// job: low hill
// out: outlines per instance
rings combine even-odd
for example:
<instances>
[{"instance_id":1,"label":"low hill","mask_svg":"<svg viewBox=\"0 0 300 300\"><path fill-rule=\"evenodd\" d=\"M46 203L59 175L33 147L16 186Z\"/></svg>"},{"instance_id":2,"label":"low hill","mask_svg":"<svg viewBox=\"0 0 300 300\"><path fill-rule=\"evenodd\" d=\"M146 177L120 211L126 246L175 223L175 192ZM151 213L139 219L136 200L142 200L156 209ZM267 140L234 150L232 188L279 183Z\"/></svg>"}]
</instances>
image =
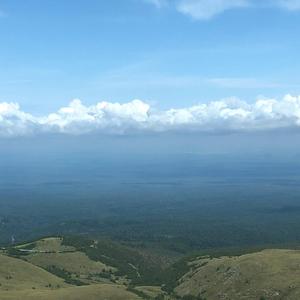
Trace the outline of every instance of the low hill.
<instances>
[{"instance_id":1,"label":"low hill","mask_svg":"<svg viewBox=\"0 0 300 300\"><path fill-rule=\"evenodd\" d=\"M0 256L0 300L36 300L40 299L47 300L55 300L62 299L66 300L87 299L94 300L98 299L117 300L130 300L141 299L137 294L127 291L127 287L123 285L113 284L94 284L83 286L73 286L70 284L66 284L64 279L54 275L41 268L17 258L9 257L2 254Z\"/></svg>"},{"instance_id":2,"label":"low hill","mask_svg":"<svg viewBox=\"0 0 300 300\"><path fill-rule=\"evenodd\" d=\"M161 284L162 280L162 273L163 269L159 261L150 256L146 253L110 240L99 239L95 240L77 236L67 237L51 237L13 247L8 250L8 254L24 260L40 267L56 275L65 279L66 283L81 285L81 284L98 283L111 283L152 286Z\"/></svg>"},{"instance_id":3,"label":"low hill","mask_svg":"<svg viewBox=\"0 0 300 300\"><path fill-rule=\"evenodd\" d=\"M179 285L175 288L175 293L179 296L194 299L205 299L209 300L220 299L236 300L245 299L261 300L266 299L270 300L281 299L296 300L300 299L300 251L292 250L265 250L260 252L234 257L224 257L216 258L200 257L189 263L190 271L185 274L179 281Z\"/></svg>"},{"instance_id":4,"label":"low hill","mask_svg":"<svg viewBox=\"0 0 300 300\"><path fill-rule=\"evenodd\" d=\"M144 286L139 289L132 285L132 279L141 277L147 265L145 260L134 250L109 241L95 241L77 237L69 238L51 237L7 248L3 248L0 257L0 300L13 299L31 300L38 299L73 299L86 299L95 300L101 299L114 300L122 299L126 300L145 299L153 299L162 292L159 287ZM139 274L141 268L141 275Z\"/></svg>"},{"instance_id":5,"label":"low hill","mask_svg":"<svg viewBox=\"0 0 300 300\"><path fill-rule=\"evenodd\" d=\"M46 289L66 287L68 286L64 281L64 280L38 267L31 264L18 259L12 258L4 255L0 255L0 295L2 295L3 291L8 291L30 289L37 289L41 288Z\"/></svg>"},{"instance_id":6,"label":"low hill","mask_svg":"<svg viewBox=\"0 0 300 300\"><path fill-rule=\"evenodd\" d=\"M32 264L40 267L65 279L66 282L81 285L92 283L111 283L117 277L113 274L118 270L113 267L106 265L100 261L91 260L84 252L78 251L73 247L63 245L63 238L55 237L41 239L35 242L17 246L16 248L19 252L15 253L21 258ZM120 282L124 282L125 280L119 280Z\"/></svg>"},{"instance_id":7,"label":"low hill","mask_svg":"<svg viewBox=\"0 0 300 300\"><path fill-rule=\"evenodd\" d=\"M63 288L55 290L37 289L39 290L24 290L18 291L0 292L0 300L81 300L85 299L94 300L104 299L109 300L136 300L143 299L132 293L128 291L123 287L115 285L105 284L100 285L94 285L79 287L73 287Z\"/></svg>"}]
</instances>

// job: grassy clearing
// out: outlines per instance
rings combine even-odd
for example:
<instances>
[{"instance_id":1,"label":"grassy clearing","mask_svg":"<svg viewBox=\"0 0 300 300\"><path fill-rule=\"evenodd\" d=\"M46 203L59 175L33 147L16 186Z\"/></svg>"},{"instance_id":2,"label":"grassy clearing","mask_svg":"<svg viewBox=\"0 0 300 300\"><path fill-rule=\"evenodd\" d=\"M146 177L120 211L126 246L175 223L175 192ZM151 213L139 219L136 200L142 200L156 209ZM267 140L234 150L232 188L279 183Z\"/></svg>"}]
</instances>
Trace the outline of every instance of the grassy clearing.
<instances>
[{"instance_id":1,"label":"grassy clearing","mask_svg":"<svg viewBox=\"0 0 300 300\"><path fill-rule=\"evenodd\" d=\"M164 294L163 293L160 287L154 286L139 286L134 288L138 291L140 291L147 296L154 299L160 295Z\"/></svg>"},{"instance_id":2,"label":"grassy clearing","mask_svg":"<svg viewBox=\"0 0 300 300\"><path fill-rule=\"evenodd\" d=\"M64 278L67 283L72 283L76 285L89 284L100 282L107 283L117 282L115 274L116 270L115 268L108 266L98 261L93 261L84 253L78 251L70 253L69 252L63 253L36 253L25 256L22 258L35 265L39 266L52 273L59 277ZM124 280L122 281L120 277L117 283L125 282Z\"/></svg>"},{"instance_id":3,"label":"grassy clearing","mask_svg":"<svg viewBox=\"0 0 300 300\"><path fill-rule=\"evenodd\" d=\"M40 267L47 268L53 265L57 266L58 268L63 269L67 271L76 275L82 276L86 276L100 273L104 271L112 270L112 268L100 262L93 261L89 259L87 255L81 252L75 252L71 253L37 253L26 256L26 260L31 263Z\"/></svg>"},{"instance_id":4,"label":"grassy clearing","mask_svg":"<svg viewBox=\"0 0 300 300\"><path fill-rule=\"evenodd\" d=\"M56 252L60 252L75 251L75 249L74 247L62 245L62 238L54 237L48 237L50 238L45 238L37 241L37 242L34 243L34 250L41 251Z\"/></svg>"}]
</instances>

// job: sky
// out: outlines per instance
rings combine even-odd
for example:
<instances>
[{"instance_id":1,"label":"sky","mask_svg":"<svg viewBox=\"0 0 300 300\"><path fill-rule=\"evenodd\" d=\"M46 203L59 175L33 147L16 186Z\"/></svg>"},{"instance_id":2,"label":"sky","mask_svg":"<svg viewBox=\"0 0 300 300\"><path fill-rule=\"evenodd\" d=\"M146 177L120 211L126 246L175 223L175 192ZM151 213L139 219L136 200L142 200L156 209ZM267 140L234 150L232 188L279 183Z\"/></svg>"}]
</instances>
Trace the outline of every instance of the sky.
<instances>
[{"instance_id":1,"label":"sky","mask_svg":"<svg viewBox=\"0 0 300 300\"><path fill-rule=\"evenodd\" d=\"M296 129L300 124L300 42L299 38L300 20L300 0L75 0L25 0L0 0L0 137L20 136L46 132L80 134L95 132L114 134L175 131L208 132L249 131L289 128Z\"/></svg>"}]
</instances>

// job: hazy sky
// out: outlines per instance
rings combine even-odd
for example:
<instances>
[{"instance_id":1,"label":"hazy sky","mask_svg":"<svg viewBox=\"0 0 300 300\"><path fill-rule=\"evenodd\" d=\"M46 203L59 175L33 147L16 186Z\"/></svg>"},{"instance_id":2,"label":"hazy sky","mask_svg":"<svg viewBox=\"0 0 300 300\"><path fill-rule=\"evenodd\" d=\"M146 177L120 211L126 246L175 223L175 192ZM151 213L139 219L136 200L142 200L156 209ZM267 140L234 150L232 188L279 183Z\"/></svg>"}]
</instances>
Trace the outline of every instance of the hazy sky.
<instances>
[{"instance_id":1,"label":"hazy sky","mask_svg":"<svg viewBox=\"0 0 300 300\"><path fill-rule=\"evenodd\" d=\"M97 129L103 132L123 133L132 130L159 131L188 129L194 131L273 129L279 127L297 127L300 123L300 57L300 0L86 0L0 0L0 128L2 136L22 134L37 131L82 133ZM82 99L74 101L68 105L74 98ZM117 102L124 105L111 104Z\"/></svg>"}]
</instances>

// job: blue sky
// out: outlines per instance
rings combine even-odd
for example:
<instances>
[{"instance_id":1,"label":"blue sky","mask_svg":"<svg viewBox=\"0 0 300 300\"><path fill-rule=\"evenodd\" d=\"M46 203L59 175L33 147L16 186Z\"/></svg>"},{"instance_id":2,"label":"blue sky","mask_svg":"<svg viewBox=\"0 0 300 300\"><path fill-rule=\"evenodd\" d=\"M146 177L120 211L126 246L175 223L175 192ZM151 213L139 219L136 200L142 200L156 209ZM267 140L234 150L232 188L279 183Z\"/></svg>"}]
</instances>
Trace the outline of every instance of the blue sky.
<instances>
[{"instance_id":1,"label":"blue sky","mask_svg":"<svg viewBox=\"0 0 300 300\"><path fill-rule=\"evenodd\" d=\"M287 93L300 94L300 70L299 65L300 41L298 36L300 27L300 5L298 1L213 0L173 0L168 1L150 0L75 0L42 0L1 0L0 5L0 101L18 102L25 111L37 114L49 113L65 105L73 98L81 98L88 106L102 100L124 103L136 98L141 99L161 108L182 107L203 102L235 96L252 103L260 94L269 97L280 97Z\"/></svg>"},{"instance_id":2,"label":"blue sky","mask_svg":"<svg viewBox=\"0 0 300 300\"><path fill-rule=\"evenodd\" d=\"M0 137L31 135L48 133L79 134L140 134L168 132L193 132L218 133L259 131L288 129L294 131L300 127L300 41L299 37L300 23L300 0L75 0L0 0Z\"/></svg>"}]
</instances>

